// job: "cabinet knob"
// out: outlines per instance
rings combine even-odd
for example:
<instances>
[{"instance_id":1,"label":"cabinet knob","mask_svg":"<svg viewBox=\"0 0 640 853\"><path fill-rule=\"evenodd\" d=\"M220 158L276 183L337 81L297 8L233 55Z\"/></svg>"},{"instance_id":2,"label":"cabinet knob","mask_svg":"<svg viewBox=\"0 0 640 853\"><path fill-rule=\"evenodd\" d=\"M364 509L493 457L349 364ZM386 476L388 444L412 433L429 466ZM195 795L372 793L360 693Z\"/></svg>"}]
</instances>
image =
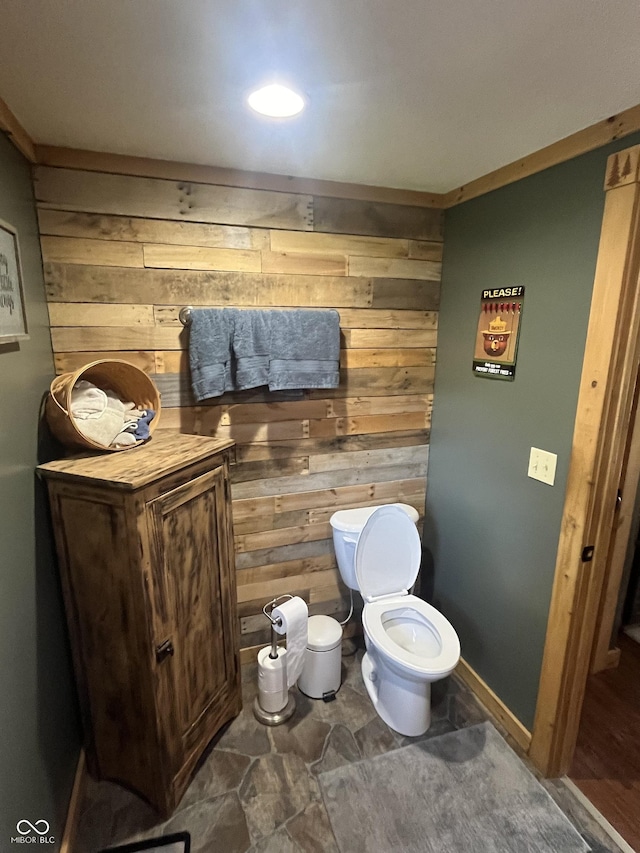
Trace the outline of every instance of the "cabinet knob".
<instances>
[{"instance_id":1,"label":"cabinet knob","mask_svg":"<svg viewBox=\"0 0 640 853\"><path fill-rule=\"evenodd\" d=\"M171 639L170 639L157 646L155 651L156 657L156 661L159 663L163 661L166 657L174 655L175 650Z\"/></svg>"}]
</instances>

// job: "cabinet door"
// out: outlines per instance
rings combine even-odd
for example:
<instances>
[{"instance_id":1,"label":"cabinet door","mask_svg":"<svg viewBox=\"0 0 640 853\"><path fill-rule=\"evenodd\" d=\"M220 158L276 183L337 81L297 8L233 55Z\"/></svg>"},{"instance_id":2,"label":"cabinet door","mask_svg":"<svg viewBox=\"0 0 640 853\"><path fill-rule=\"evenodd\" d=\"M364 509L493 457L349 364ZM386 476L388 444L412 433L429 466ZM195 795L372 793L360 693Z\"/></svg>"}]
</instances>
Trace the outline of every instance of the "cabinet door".
<instances>
[{"instance_id":1,"label":"cabinet door","mask_svg":"<svg viewBox=\"0 0 640 853\"><path fill-rule=\"evenodd\" d=\"M209 472L148 503L151 540L154 609L156 613L156 661L159 705L158 712L169 740L167 744L174 775L189 757L203 747L222 724L239 711L237 646L235 628L236 616L235 576L224 465Z\"/></svg>"}]
</instances>

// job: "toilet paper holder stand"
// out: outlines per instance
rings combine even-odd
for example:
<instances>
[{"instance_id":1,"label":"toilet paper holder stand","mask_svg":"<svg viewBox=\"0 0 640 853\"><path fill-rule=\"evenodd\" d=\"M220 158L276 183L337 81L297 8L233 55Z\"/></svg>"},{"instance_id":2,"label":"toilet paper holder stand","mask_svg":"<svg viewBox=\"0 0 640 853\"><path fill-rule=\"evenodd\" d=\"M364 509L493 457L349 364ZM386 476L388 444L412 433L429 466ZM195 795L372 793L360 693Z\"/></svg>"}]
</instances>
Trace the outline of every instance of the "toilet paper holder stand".
<instances>
[{"instance_id":1,"label":"toilet paper holder stand","mask_svg":"<svg viewBox=\"0 0 640 853\"><path fill-rule=\"evenodd\" d=\"M280 626L283 621L279 618L276 619L271 615L278 602L293 598L292 594L284 594L274 598L263 606L262 610L264 614L269 620L271 624L271 650L269 656L272 660L278 658L278 641L281 636L275 630L276 626ZM270 612L266 611L270 606Z\"/></svg>"},{"instance_id":2,"label":"toilet paper holder stand","mask_svg":"<svg viewBox=\"0 0 640 853\"><path fill-rule=\"evenodd\" d=\"M288 692L287 701L284 707L276 711L265 710L260 704L260 695L255 697L253 705L254 715L259 722L268 726L277 726L287 721L294 713L296 708L295 697ZM282 635L277 633L276 626L282 626L282 620L271 615L277 604L281 601L294 598L291 594L284 594L274 598L263 606L262 611L271 624L271 648L269 654L270 659L278 659L278 642L282 639Z\"/></svg>"}]
</instances>

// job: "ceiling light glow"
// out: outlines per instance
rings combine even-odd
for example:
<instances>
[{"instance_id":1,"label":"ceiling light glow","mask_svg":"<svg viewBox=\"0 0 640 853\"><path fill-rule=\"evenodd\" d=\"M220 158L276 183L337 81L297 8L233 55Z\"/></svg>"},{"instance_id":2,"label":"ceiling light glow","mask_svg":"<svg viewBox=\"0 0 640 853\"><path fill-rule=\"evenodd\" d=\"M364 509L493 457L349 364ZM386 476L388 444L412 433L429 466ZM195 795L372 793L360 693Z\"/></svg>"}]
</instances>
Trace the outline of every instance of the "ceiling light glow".
<instances>
[{"instance_id":1,"label":"ceiling light glow","mask_svg":"<svg viewBox=\"0 0 640 853\"><path fill-rule=\"evenodd\" d=\"M250 107L255 111L263 115L276 118L286 118L299 114L305 106L305 100L301 95L289 88L279 84L270 84L254 91L249 95L247 100Z\"/></svg>"}]
</instances>

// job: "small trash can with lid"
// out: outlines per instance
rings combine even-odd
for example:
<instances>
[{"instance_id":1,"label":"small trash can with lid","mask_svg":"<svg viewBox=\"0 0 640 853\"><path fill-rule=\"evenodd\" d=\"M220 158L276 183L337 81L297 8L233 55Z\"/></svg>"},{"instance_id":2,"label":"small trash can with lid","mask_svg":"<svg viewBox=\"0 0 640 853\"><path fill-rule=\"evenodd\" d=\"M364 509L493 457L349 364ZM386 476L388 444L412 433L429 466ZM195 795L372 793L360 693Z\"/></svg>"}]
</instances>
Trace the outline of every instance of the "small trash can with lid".
<instances>
[{"instance_id":1,"label":"small trash can with lid","mask_svg":"<svg viewBox=\"0 0 640 853\"><path fill-rule=\"evenodd\" d=\"M339 689L341 682L342 627L337 620L326 615L314 615L309 618L307 652L302 672L298 680L298 687L303 694L315 699L332 700Z\"/></svg>"}]
</instances>

